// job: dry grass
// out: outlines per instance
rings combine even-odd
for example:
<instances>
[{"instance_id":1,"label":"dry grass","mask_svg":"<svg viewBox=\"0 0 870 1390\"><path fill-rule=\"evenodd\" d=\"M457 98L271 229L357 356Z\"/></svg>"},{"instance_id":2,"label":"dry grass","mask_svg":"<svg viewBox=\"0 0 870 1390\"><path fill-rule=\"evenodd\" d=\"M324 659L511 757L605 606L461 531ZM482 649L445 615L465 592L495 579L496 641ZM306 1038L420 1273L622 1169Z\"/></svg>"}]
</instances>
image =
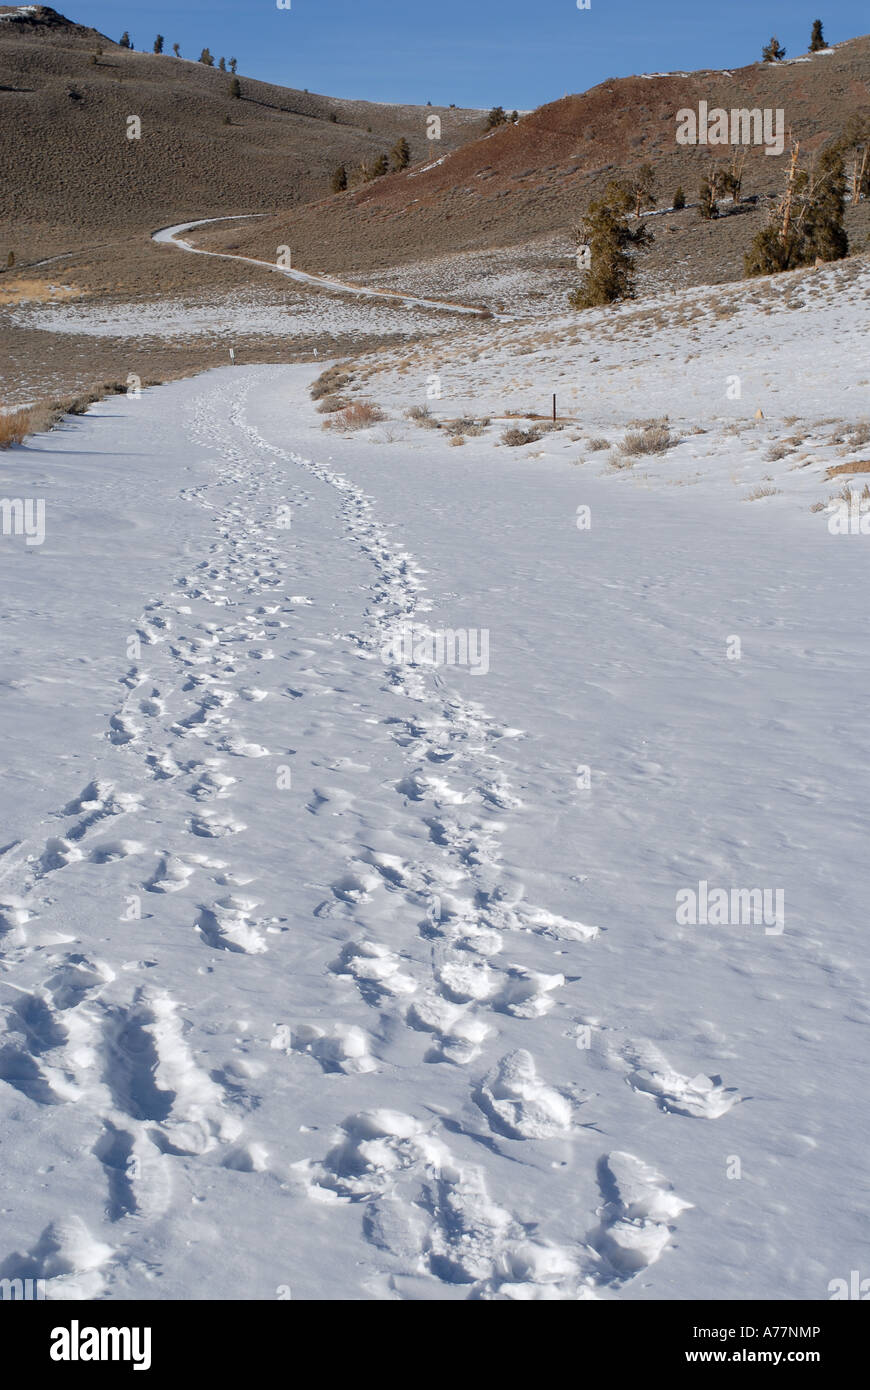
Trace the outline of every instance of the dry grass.
<instances>
[{"instance_id":1,"label":"dry grass","mask_svg":"<svg viewBox=\"0 0 870 1390\"><path fill-rule=\"evenodd\" d=\"M33 412L28 409L20 409L7 414L0 414L0 449L10 448L14 444L21 444L27 435L33 432L32 418Z\"/></svg>"},{"instance_id":2,"label":"dry grass","mask_svg":"<svg viewBox=\"0 0 870 1390\"><path fill-rule=\"evenodd\" d=\"M747 501L758 500L762 498L780 494L781 490L775 487L766 486L768 487L758 487L754 489L742 499Z\"/></svg>"},{"instance_id":3,"label":"dry grass","mask_svg":"<svg viewBox=\"0 0 870 1390\"><path fill-rule=\"evenodd\" d=\"M377 405L370 402L361 401L353 403L334 415L331 419L324 422L323 429L334 428L341 430L356 430L368 427L386 418L385 414Z\"/></svg>"},{"instance_id":4,"label":"dry grass","mask_svg":"<svg viewBox=\"0 0 870 1390\"><path fill-rule=\"evenodd\" d=\"M845 474L851 474L870 473L870 460L864 460L848 464L844 464L832 466L827 469L826 476L828 479Z\"/></svg>"},{"instance_id":5,"label":"dry grass","mask_svg":"<svg viewBox=\"0 0 870 1390\"><path fill-rule=\"evenodd\" d=\"M765 456L767 461L779 461L788 456L791 451L788 443L783 441L772 445Z\"/></svg>"}]
</instances>

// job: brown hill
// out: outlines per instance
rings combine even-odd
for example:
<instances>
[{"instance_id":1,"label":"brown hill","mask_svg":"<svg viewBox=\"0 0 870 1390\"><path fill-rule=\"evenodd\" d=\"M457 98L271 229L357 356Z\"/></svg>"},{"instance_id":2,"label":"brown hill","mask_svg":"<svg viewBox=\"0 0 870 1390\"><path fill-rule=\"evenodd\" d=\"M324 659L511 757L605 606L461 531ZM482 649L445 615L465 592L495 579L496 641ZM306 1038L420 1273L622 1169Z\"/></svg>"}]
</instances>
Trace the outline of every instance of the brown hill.
<instances>
[{"instance_id":1,"label":"brown hill","mask_svg":"<svg viewBox=\"0 0 870 1390\"><path fill-rule=\"evenodd\" d=\"M452 149L481 132L485 123L481 111L387 105L330 98L255 81L240 74L241 100L230 97L231 75L194 61L128 51L95 30L75 24L46 6L21 10L0 6L0 246L14 249L20 264L123 233L141 233L184 218L297 206L322 196L337 165L355 166L389 149L404 134L416 159L427 155L426 117L436 111L442 118L443 148ZM129 115L141 118L141 139L127 139Z\"/></svg>"},{"instance_id":2,"label":"brown hill","mask_svg":"<svg viewBox=\"0 0 870 1390\"><path fill-rule=\"evenodd\" d=\"M585 93L553 102L452 152L441 149L431 166L385 177L359 189L286 211L279 223L284 239L298 246L318 246L319 265L336 273L368 270L450 252L520 244L548 232L569 228L591 197L612 178L646 161L655 165L661 206L668 206L678 184L693 198L713 156L721 162L731 154L730 148L677 145L675 112L706 101L709 107L782 109L786 126L809 152L842 129L853 114L870 115L870 36L844 42L833 51L779 63L759 63L737 70L610 79ZM784 156L776 159L755 146L748 151L743 194L777 192L782 185ZM243 254L257 255L274 246L279 224L266 220L232 236ZM217 249L226 232L208 231L208 244Z\"/></svg>"}]
</instances>

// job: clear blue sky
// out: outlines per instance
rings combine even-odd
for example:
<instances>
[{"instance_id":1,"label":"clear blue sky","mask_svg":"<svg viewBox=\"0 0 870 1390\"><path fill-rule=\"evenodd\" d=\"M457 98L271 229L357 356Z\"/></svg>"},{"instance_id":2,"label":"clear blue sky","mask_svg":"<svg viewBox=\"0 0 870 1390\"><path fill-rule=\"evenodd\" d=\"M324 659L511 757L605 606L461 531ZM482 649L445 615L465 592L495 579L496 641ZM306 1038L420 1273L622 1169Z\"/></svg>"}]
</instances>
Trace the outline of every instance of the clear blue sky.
<instances>
[{"instance_id":1,"label":"clear blue sky","mask_svg":"<svg viewBox=\"0 0 870 1390\"><path fill-rule=\"evenodd\" d=\"M179 41L183 57L198 57L203 46L239 61L239 73L314 92L385 101L528 109L571 92L581 91L609 77L647 71L740 66L760 58L761 45L775 32L792 57L807 50L812 20L821 17L828 41L835 42L870 31L868 0L663 0L591 0L591 9L579 11L575 0L293 0L291 9L279 9L275 0L162 0L53 0L70 19L89 24L116 39L128 28L136 49L150 49L156 32L165 34L167 51Z\"/></svg>"}]
</instances>

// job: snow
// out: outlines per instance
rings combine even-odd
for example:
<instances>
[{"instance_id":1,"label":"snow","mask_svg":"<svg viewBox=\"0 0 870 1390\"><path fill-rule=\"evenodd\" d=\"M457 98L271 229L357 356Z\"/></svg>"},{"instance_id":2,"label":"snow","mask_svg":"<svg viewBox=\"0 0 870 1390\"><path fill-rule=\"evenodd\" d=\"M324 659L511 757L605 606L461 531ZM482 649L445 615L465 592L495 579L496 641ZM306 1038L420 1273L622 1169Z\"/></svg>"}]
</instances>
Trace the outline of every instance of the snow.
<instances>
[{"instance_id":1,"label":"snow","mask_svg":"<svg viewBox=\"0 0 870 1390\"><path fill-rule=\"evenodd\" d=\"M832 494L824 468L842 456L823 420L866 415L866 272L837 298L832 271L798 281L807 304L795 313L784 282L741 289L738 317L718 318L711 292L683 295L656 327L647 307L449 338L404 374L372 370L361 389L390 419L354 436L324 431L308 395L312 366L234 367L100 405L0 458L0 494L46 501L44 544L0 536L5 762L0 833L0 1097L4 1111L4 1277L45 1277L50 1298L395 1299L826 1299L830 1281L859 1266L868 1208L859 1142L868 1010L866 907L867 731L866 551L860 537L836 537L809 504ZM446 394L430 405L442 416L544 400L553 380L583 422L518 450L498 445L500 423L456 449L402 417L424 394L434 355ZM700 886L784 890L786 927L679 924L676 894ZM398 661L395 637L404 624L429 635L487 633L488 669ZM594 427L617 445L630 418L669 412L678 445L619 469L584 442ZM801 415L808 459L767 459L789 410ZM742 400L724 400L728 372L744 377ZM743 505L769 473L779 493Z\"/></svg>"},{"instance_id":2,"label":"snow","mask_svg":"<svg viewBox=\"0 0 870 1390\"><path fill-rule=\"evenodd\" d=\"M173 244L188 252L232 260L239 260L275 272L297 282L343 294L353 294L363 298L379 300L397 298L384 291L362 285L351 285L323 274L313 274L291 267L237 255L203 250L183 239L181 234L211 223L237 219L221 217L198 220L162 229L154 233L152 239L159 244ZM402 296L402 302L411 307L433 308L465 315L478 315L480 311L474 307L452 304L442 301ZM257 218L265 214L251 214Z\"/></svg>"}]
</instances>

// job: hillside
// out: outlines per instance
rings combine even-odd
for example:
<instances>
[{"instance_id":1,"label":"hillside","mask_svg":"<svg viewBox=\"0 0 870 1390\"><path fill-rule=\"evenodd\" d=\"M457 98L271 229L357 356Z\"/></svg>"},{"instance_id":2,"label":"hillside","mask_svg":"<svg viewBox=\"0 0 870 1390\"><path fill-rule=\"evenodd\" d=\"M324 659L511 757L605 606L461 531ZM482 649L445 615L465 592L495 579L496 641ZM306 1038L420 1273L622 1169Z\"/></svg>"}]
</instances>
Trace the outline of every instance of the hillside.
<instances>
[{"instance_id":1,"label":"hillside","mask_svg":"<svg viewBox=\"0 0 870 1390\"><path fill-rule=\"evenodd\" d=\"M605 81L584 94L565 97L527 114L516 126L504 126L438 158L423 169L392 175L356 190L283 212L279 224L296 245L319 244L332 272L369 270L445 253L519 244L542 234L568 228L591 197L612 178L647 161L655 165L661 206L668 206L678 184L693 198L713 155L723 160L731 149L676 144L676 111L707 101L709 107L783 109L786 130L791 129L808 152L839 132L855 113L870 114L870 36L841 43L836 49L778 64L755 63L739 70L639 76ZM744 172L744 194L763 194L780 190L783 160L751 147ZM266 220L236 239L245 254L256 255L274 243L278 224ZM222 233L210 232L209 243L217 247Z\"/></svg>"},{"instance_id":2,"label":"hillside","mask_svg":"<svg viewBox=\"0 0 870 1390\"><path fill-rule=\"evenodd\" d=\"M241 100L230 98L231 75L195 61L129 51L93 29L77 25L46 6L28 10L0 9L0 245L15 249L18 261L29 261L119 233L144 232L187 216L293 207L322 196L338 163L354 166L389 149L404 134L416 160L427 155L426 116L436 111L442 118L442 148L450 150L484 129L481 111L386 105L336 99L255 81L240 73ZM141 117L141 139L127 139L127 119L132 113Z\"/></svg>"}]
</instances>

